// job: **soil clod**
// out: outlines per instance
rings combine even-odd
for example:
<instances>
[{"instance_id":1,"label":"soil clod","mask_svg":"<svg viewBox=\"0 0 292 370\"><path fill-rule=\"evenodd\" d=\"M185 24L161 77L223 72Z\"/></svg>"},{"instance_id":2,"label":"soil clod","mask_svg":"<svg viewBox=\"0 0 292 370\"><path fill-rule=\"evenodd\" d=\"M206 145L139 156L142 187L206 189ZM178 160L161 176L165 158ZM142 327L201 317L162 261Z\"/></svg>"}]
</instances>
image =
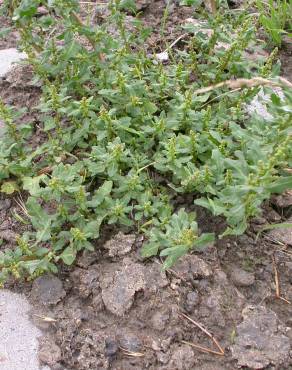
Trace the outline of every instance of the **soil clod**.
<instances>
[{"instance_id":1,"label":"soil clod","mask_svg":"<svg viewBox=\"0 0 292 370\"><path fill-rule=\"evenodd\" d=\"M247 306L243 311L243 322L237 326L237 335L235 339L235 343L231 348L233 358L237 359L238 365L247 367L251 369L262 369L271 364L278 366L285 362L289 358L290 344L289 339L286 335L286 328L282 327L280 324L276 314L272 311L262 306L255 307L253 306Z\"/></svg>"},{"instance_id":2,"label":"soil clod","mask_svg":"<svg viewBox=\"0 0 292 370\"><path fill-rule=\"evenodd\" d=\"M32 298L38 302L44 305L56 305L61 299L65 297L66 293L63 287L61 280L54 276L50 275L44 275L34 280L31 293Z\"/></svg>"}]
</instances>

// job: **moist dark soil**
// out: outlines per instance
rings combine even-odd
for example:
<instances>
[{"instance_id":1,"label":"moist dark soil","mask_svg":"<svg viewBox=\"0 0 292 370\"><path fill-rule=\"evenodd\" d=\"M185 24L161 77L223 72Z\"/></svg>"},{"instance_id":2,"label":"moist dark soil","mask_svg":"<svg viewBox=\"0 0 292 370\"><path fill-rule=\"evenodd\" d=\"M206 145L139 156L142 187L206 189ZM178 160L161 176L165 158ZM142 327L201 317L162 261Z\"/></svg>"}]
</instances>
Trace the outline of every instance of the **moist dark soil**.
<instances>
[{"instance_id":1,"label":"moist dark soil","mask_svg":"<svg viewBox=\"0 0 292 370\"><path fill-rule=\"evenodd\" d=\"M53 370L93 370L97 369L132 370L150 369L155 370L233 370L237 368L252 369L291 369L292 313L292 236L291 229L276 229L264 234L257 234L264 224L291 221L292 191L273 198L263 206L262 216L254 220L245 234L237 238L224 238L209 246L204 252L191 254L184 257L170 270L162 272L160 259L142 260L139 253L143 242L143 236L107 227L96 244L96 251L81 254L72 268L61 267L58 276L45 275L32 282L9 282L7 286L28 296L33 306L31 318L44 334L40 342L39 359ZM29 66L18 66L0 82L0 95L7 103L28 109L26 119L38 124L37 106L41 88L31 84L32 75ZM15 212L22 216L21 199L0 195L0 238L13 248L16 236L28 228L14 218ZM165 39L160 35L159 26L165 7L165 1L140 1L142 16L156 31L150 41L163 51ZM173 41L181 32L177 25L192 15L192 9L173 6L170 19L166 23L168 41ZM196 212L201 231L213 231L219 234L224 228L224 220L213 216L198 206ZM291 44L281 50L282 72L286 78L291 78ZM0 48L15 47L16 35L0 42ZM188 199L177 199L177 203L183 205L189 204ZM207 330L208 334L200 329L200 325Z\"/></svg>"}]
</instances>

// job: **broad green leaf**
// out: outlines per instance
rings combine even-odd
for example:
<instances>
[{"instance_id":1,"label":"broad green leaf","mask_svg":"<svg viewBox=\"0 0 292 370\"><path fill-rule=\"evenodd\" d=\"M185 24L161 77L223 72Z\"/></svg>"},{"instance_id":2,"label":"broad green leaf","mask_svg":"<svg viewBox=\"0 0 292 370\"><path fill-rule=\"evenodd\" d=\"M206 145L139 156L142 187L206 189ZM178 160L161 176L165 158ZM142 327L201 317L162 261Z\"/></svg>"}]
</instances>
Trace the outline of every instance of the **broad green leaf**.
<instances>
[{"instance_id":1,"label":"broad green leaf","mask_svg":"<svg viewBox=\"0 0 292 370\"><path fill-rule=\"evenodd\" d=\"M292 176L288 176L286 177L282 177L273 182L267 186L267 189L272 193L281 193L288 189L292 189Z\"/></svg>"},{"instance_id":2,"label":"broad green leaf","mask_svg":"<svg viewBox=\"0 0 292 370\"><path fill-rule=\"evenodd\" d=\"M214 242L215 238L215 237L214 233L205 233L196 239L196 240L194 244L196 249L204 249L204 247L207 247L210 243Z\"/></svg>"},{"instance_id":3,"label":"broad green leaf","mask_svg":"<svg viewBox=\"0 0 292 370\"><path fill-rule=\"evenodd\" d=\"M145 258L157 255L159 248L159 244L154 242L149 242L144 245L143 246L141 250L141 256Z\"/></svg>"},{"instance_id":4,"label":"broad green leaf","mask_svg":"<svg viewBox=\"0 0 292 370\"><path fill-rule=\"evenodd\" d=\"M23 189L28 191L30 194L31 195L35 196L39 195L40 187L40 183L45 177L46 179L46 175L39 175L41 176L33 177L24 177L23 180Z\"/></svg>"},{"instance_id":5,"label":"broad green leaf","mask_svg":"<svg viewBox=\"0 0 292 370\"><path fill-rule=\"evenodd\" d=\"M63 252L60 256L64 263L68 265L72 265L72 264L75 260L76 256L76 252L74 248L72 246L68 246Z\"/></svg>"},{"instance_id":6,"label":"broad green leaf","mask_svg":"<svg viewBox=\"0 0 292 370\"><path fill-rule=\"evenodd\" d=\"M88 201L87 203L89 207L96 207L100 205L105 199L105 197L109 195L111 192L113 186L113 182L111 181L105 181L102 186L99 187L96 191L91 201Z\"/></svg>"}]
</instances>

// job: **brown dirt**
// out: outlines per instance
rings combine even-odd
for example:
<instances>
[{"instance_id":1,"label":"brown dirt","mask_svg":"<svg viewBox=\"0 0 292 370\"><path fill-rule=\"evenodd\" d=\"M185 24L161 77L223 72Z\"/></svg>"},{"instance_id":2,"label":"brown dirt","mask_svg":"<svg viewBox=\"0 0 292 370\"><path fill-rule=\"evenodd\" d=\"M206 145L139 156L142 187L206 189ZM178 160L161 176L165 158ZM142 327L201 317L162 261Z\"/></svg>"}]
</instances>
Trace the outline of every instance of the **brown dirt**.
<instances>
[{"instance_id":1,"label":"brown dirt","mask_svg":"<svg viewBox=\"0 0 292 370\"><path fill-rule=\"evenodd\" d=\"M292 38L287 37L284 40L281 51L280 50L281 69L283 76L287 78L288 80L292 81Z\"/></svg>"},{"instance_id":2,"label":"brown dirt","mask_svg":"<svg viewBox=\"0 0 292 370\"><path fill-rule=\"evenodd\" d=\"M89 369L140 370L233 370L239 366L244 368L291 369L292 361L289 349L292 338L291 305L275 297L275 274L273 260L274 256L280 281L281 294L292 303L292 271L291 246L283 244L272 231L256 239L257 231L266 223L282 222L291 216L291 194L274 198L264 206L262 218L255 219L247 232L241 237L220 240L203 252L186 256L170 271L162 272L159 258L144 262L138 254L144 239L138 235L118 233L115 229L106 229L96 245L96 253L84 252L72 268L62 267L57 278L49 276L39 278L33 283L9 283L10 288L26 293L33 304L32 320L45 332L40 344L40 360L50 366L52 370L84 370ZM38 101L39 88L29 84L31 73L28 67L20 67L7 79L0 81L0 94L7 103L29 107L28 118L37 123L37 113L32 110ZM16 235L23 232L24 226L14 220L13 213L21 211L14 199L0 196L0 238L6 239L12 248ZM218 351L211 339L204 333L180 315L182 311L212 333L225 351L224 356L201 352L182 341L190 342ZM222 227L222 219L211 217L203 208L197 208L198 221L203 231L219 231ZM144 10L144 16L153 26L163 14L164 1L153 1ZM176 31L169 21L167 35L171 41L176 37ZM290 66L285 67L285 58L282 53L283 74L289 78ZM14 46L14 40L8 39L6 44L0 44L0 48ZM189 17L190 8L180 8L184 17ZM181 21L180 14L176 18Z\"/></svg>"}]
</instances>

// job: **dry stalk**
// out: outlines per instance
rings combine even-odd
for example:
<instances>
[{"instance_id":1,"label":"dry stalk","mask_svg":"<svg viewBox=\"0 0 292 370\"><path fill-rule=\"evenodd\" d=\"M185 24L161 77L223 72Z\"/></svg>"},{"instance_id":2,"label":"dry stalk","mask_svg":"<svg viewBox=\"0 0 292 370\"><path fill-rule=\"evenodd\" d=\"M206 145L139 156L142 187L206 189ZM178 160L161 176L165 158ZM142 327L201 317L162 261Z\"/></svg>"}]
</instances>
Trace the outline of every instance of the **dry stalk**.
<instances>
[{"instance_id":1,"label":"dry stalk","mask_svg":"<svg viewBox=\"0 0 292 370\"><path fill-rule=\"evenodd\" d=\"M247 79L243 78L232 80L228 80L196 90L194 92L196 95L212 91L218 88L225 87L231 88L231 89L236 91L239 89L247 88L251 88L259 86L263 86L278 87L285 86L291 88L292 88L292 83L291 83L287 80L285 78L279 77L279 81L273 81L260 77L253 77L255 78Z\"/></svg>"},{"instance_id":2,"label":"dry stalk","mask_svg":"<svg viewBox=\"0 0 292 370\"><path fill-rule=\"evenodd\" d=\"M281 297L281 293L280 284L279 275L276 263L275 257L273 254L272 258L274 274L276 290L276 298L277 298L287 303L287 304L291 304L291 302L282 296Z\"/></svg>"}]
</instances>

